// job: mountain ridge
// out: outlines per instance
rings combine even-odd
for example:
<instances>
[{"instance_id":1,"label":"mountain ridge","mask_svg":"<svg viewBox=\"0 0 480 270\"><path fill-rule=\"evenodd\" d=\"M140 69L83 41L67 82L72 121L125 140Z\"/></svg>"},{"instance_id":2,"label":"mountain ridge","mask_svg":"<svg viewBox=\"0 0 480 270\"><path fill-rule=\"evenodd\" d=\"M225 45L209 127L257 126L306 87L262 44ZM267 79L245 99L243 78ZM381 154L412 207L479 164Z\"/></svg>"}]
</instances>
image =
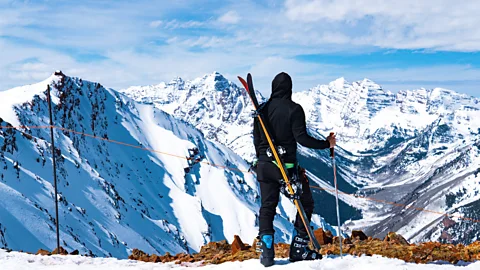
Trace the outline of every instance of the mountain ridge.
<instances>
[{"instance_id":1,"label":"mountain ridge","mask_svg":"<svg viewBox=\"0 0 480 270\"><path fill-rule=\"evenodd\" d=\"M235 233L252 239L257 235L256 222L259 205L258 186L252 175L247 173L248 164L231 150L219 143L206 140L202 133L191 125L149 105L138 103L118 92L104 88L102 84L54 73L53 79L11 91L28 90L33 94L11 103L9 115L19 126L13 127L9 120L0 122L0 195L5 199L0 201L0 246L32 252L40 248L51 249L55 245L53 185L49 129L29 128L37 126L49 127L48 110L45 94L47 87L52 88L53 111L59 193L60 233L62 246L79 250L83 254L126 258L133 247L141 247L150 252L173 253L195 251L207 242L233 238ZM283 200L280 204L281 213L275 220L276 238L289 241L293 227L291 221L295 215L294 208ZM188 149L194 147L199 149L205 161L193 166L190 174L185 174L184 168L188 166ZM314 226L329 226L318 216L314 216ZM228 165L228 167L214 166L210 164ZM152 148L159 151L144 151Z\"/></svg>"}]
</instances>

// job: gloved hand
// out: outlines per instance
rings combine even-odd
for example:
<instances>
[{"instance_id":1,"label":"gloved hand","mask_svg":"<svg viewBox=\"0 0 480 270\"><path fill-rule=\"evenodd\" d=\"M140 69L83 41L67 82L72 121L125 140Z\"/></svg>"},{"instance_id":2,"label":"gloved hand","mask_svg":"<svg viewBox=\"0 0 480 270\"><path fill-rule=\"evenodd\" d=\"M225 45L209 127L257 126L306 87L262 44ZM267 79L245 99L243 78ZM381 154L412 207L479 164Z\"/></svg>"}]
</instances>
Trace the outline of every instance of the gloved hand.
<instances>
[{"instance_id":1,"label":"gloved hand","mask_svg":"<svg viewBox=\"0 0 480 270\"><path fill-rule=\"evenodd\" d=\"M326 139L329 143L330 144L330 148L334 148L336 145L336 135L334 134L330 134Z\"/></svg>"}]
</instances>

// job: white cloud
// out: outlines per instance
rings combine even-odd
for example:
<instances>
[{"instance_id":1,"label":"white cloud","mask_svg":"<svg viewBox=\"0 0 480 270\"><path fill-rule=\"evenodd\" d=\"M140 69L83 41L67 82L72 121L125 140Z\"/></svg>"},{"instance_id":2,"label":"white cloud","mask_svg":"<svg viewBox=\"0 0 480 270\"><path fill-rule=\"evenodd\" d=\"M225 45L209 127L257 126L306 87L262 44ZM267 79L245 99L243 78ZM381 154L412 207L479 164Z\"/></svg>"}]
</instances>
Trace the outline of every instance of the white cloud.
<instances>
[{"instance_id":1,"label":"white cloud","mask_svg":"<svg viewBox=\"0 0 480 270\"><path fill-rule=\"evenodd\" d=\"M413 0L393 1L369 0L360 0L356 1L342 0L285 0L286 13L291 20L310 21L321 21L325 19L336 21L355 21L369 16L376 17L390 17L394 20L398 20L402 22L413 20L418 21L421 14L425 21L432 15L443 15L450 16L443 13L451 8L452 1L447 0L427 1L417 1ZM463 6L458 9L462 14L452 15L454 16L463 15L467 13L473 14L473 12L463 10ZM475 3L476 1L467 1L466 2Z\"/></svg>"},{"instance_id":2,"label":"white cloud","mask_svg":"<svg viewBox=\"0 0 480 270\"><path fill-rule=\"evenodd\" d=\"M95 5L83 4L96 2L86 0L75 9L61 9L49 4L35 9L35 3L30 2L21 8L5 9L0 5L0 34L13 39L0 38L0 89L36 82L57 69L61 69L67 74L93 80L114 88L156 83L178 76L193 78L216 70L225 74L242 75L252 71L259 89L269 92L271 80L279 71L287 71L294 79L295 89L300 90L344 76L351 80L367 77L380 81L413 81L417 80L446 81L474 80L480 76L479 70L468 66L448 66L424 68L396 69L367 68L325 65L321 63L306 63L294 59L297 54L342 53L356 53L366 50L370 51L385 48L430 49L434 50L480 51L480 22L476 15L480 10L472 1L464 1L453 8L444 0L434 1L373 1L361 0L313 1L287 0L282 6L280 2L226 1L224 5L211 7L208 2L174 1L159 8L152 6L149 1L127 2L118 1L108 2L109 8L99 8ZM99 55L98 59L83 61L82 54ZM241 10L248 10L249 16L242 16ZM178 10L169 5L181 5ZM174 19L176 13L183 15Z\"/></svg>"},{"instance_id":3,"label":"white cloud","mask_svg":"<svg viewBox=\"0 0 480 270\"><path fill-rule=\"evenodd\" d=\"M228 11L228 12L219 17L218 20L219 22L227 24L236 24L240 21L240 17L236 11Z\"/></svg>"},{"instance_id":4,"label":"white cloud","mask_svg":"<svg viewBox=\"0 0 480 270\"><path fill-rule=\"evenodd\" d=\"M199 47L204 48L223 48L234 45L235 41L229 38L222 38L214 36L201 36L194 38L185 38L183 39L176 37L171 38L167 40L167 43L172 45L179 46L183 48Z\"/></svg>"},{"instance_id":5,"label":"white cloud","mask_svg":"<svg viewBox=\"0 0 480 270\"><path fill-rule=\"evenodd\" d=\"M307 63L277 55L264 57L262 52L232 54L220 51L213 51L200 54L187 51L177 46L170 47L165 50L149 53L139 53L132 50L114 50L107 53L108 59L91 64L79 62L65 54L46 49L42 49L17 46L0 42L0 90L43 80L57 69L61 69L66 75L82 77L86 80L97 81L108 87L119 89L134 85L156 84L162 81L168 81L177 76L190 79L202 76L215 70L220 71L229 79L237 83L236 75L244 75L248 72L253 73L256 88L268 96L270 92L271 79L278 73L284 71L292 76L295 91L305 90L318 84L323 84L342 76L346 77L348 81L360 80L366 77L383 84L388 89L398 90L399 89L441 86L455 90L462 91L466 89L474 89L480 77L480 69L467 65L450 65L412 68L374 68L359 70L351 67L338 65L327 65L320 63ZM37 59L25 62L24 59L32 58L38 55Z\"/></svg>"},{"instance_id":6,"label":"white cloud","mask_svg":"<svg viewBox=\"0 0 480 270\"><path fill-rule=\"evenodd\" d=\"M153 28L156 28L162 25L163 22L160 20L157 20L150 22L150 26Z\"/></svg>"},{"instance_id":7,"label":"white cloud","mask_svg":"<svg viewBox=\"0 0 480 270\"><path fill-rule=\"evenodd\" d=\"M0 35L10 38L27 41L40 47L46 47L69 48L73 50L98 50L107 49L117 46L135 46L149 36L159 36L158 32L153 31L149 28L147 23L137 19L135 14L127 8L120 7L108 9L95 8L93 5L88 7L79 5L74 8L60 8L56 9L55 5L44 6L27 3L7 8L0 7L0 19L8 24L4 27L0 26ZM148 16L148 10L143 13Z\"/></svg>"},{"instance_id":8,"label":"white cloud","mask_svg":"<svg viewBox=\"0 0 480 270\"><path fill-rule=\"evenodd\" d=\"M313 71L318 70L318 64L308 63L304 63L297 61L293 59L287 59L280 56L271 56L263 59L254 64L251 68L251 72L258 76L265 76L269 77L280 72L295 73L297 74L313 72Z\"/></svg>"},{"instance_id":9,"label":"white cloud","mask_svg":"<svg viewBox=\"0 0 480 270\"><path fill-rule=\"evenodd\" d=\"M320 63L306 63L294 59L281 57L282 56L273 56L260 59L258 59L249 70L254 76L256 83L263 94L270 96L271 82L275 75L281 72L287 72L292 78L294 91L302 91L321 83L325 83L340 76L336 75L342 73L342 70L345 71L345 67L337 65L332 65Z\"/></svg>"},{"instance_id":10,"label":"white cloud","mask_svg":"<svg viewBox=\"0 0 480 270\"><path fill-rule=\"evenodd\" d=\"M399 68L365 70L362 75L371 79L377 80L394 81L435 81L440 82L445 81L466 81L479 80L480 76L480 70L469 65L458 65L453 64L449 65L440 65L421 67Z\"/></svg>"},{"instance_id":11,"label":"white cloud","mask_svg":"<svg viewBox=\"0 0 480 270\"><path fill-rule=\"evenodd\" d=\"M286 0L285 5L286 15L293 23L306 24L327 24L340 29L352 39L356 39L356 45L372 45L387 48L410 49L426 48L442 50L465 51L480 51L480 15L480 6L476 0L468 0L457 2L446 0L426 1L410 0L394 1L372 0L358 0L354 1L344 0Z\"/></svg>"},{"instance_id":12,"label":"white cloud","mask_svg":"<svg viewBox=\"0 0 480 270\"><path fill-rule=\"evenodd\" d=\"M175 29L180 29L193 28L202 27L204 24L204 22L191 20L187 21L178 21L174 19L165 23L164 26L166 29L170 29L174 30Z\"/></svg>"}]
</instances>

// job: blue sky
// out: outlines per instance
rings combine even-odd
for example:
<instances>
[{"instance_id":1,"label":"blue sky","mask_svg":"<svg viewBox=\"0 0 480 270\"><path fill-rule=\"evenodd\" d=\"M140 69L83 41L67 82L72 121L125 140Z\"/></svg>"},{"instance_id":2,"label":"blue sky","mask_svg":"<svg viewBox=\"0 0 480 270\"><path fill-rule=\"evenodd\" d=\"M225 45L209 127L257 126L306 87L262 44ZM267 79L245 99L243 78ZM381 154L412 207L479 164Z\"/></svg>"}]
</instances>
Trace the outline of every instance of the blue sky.
<instances>
[{"instance_id":1,"label":"blue sky","mask_svg":"<svg viewBox=\"0 0 480 270\"><path fill-rule=\"evenodd\" d=\"M236 76L251 72L258 88L267 94L272 77L284 70L293 76L295 90L303 90L344 76L349 82L368 78L393 91L402 89L443 87L480 97L480 17L480 4L473 0L454 4L448 0L413 0L391 1L365 0L294 0L232 1L228 0L124 1L89 0L77 1L47 0L0 0L0 90L43 80L58 68L68 75L100 82L109 87L119 89L134 85L154 84L180 76L188 80L216 71L236 82Z\"/></svg>"}]
</instances>

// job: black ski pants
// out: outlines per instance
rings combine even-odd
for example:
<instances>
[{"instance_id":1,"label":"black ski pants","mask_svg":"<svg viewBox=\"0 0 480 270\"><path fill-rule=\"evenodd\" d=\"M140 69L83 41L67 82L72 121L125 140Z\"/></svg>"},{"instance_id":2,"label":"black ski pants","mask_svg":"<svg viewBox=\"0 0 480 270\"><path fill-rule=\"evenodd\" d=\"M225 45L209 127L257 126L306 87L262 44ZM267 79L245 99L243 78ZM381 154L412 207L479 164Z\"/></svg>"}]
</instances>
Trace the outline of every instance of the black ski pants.
<instances>
[{"instance_id":1,"label":"black ski pants","mask_svg":"<svg viewBox=\"0 0 480 270\"><path fill-rule=\"evenodd\" d=\"M276 210L279 200L281 183L279 181L282 177L280 170L276 165L271 162L258 161L257 170L257 178L259 182L261 195L261 206L259 216L259 235L268 234L274 234L273 220L276 214ZM309 185L308 180L303 174L299 173L298 177L302 182L302 194L300 200L307 216L309 226L314 207L314 203ZM294 225L295 228L300 235L307 235L307 232L298 211ZM298 168L289 169L291 174L293 169L294 170Z\"/></svg>"}]
</instances>

